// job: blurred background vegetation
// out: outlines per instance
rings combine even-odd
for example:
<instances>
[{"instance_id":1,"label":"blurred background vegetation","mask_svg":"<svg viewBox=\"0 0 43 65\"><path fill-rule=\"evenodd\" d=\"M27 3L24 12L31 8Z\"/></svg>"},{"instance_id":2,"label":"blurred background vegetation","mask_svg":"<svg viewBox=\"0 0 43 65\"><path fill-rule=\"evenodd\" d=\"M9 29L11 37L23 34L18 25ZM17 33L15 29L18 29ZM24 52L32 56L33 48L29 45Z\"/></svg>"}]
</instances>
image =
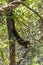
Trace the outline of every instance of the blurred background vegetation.
<instances>
[{"instance_id":1,"label":"blurred background vegetation","mask_svg":"<svg viewBox=\"0 0 43 65\"><path fill-rule=\"evenodd\" d=\"M33 47L29 48L26 49L22 47L18 44L16 40L15 39L16 47L16 62L17 62L21 59L23 54L24 54L27 49L29 50L27 54L23 60L19 65L43 65L43 28L41 31L41 27L40 29L42 23L39 17L34 13L21 4L20 5L20 6L14 9L13 10L14 16L12 18L14 19L15 23L16 29L20 35L24 40L30 40L30 42L32 46ZM9 47L8 34L7 28L6 17L5 15L1 16L3 15L0 15L0 65L9 65L10 61L9 60L9 53L10 55ZM25 3L36 11L42 16L43 16L43 0L26 0ZM0 0L0 7L7 4L8 2L8 0ZM16 0L19 1L21 0Z\"/></svg>"}]
</instances>

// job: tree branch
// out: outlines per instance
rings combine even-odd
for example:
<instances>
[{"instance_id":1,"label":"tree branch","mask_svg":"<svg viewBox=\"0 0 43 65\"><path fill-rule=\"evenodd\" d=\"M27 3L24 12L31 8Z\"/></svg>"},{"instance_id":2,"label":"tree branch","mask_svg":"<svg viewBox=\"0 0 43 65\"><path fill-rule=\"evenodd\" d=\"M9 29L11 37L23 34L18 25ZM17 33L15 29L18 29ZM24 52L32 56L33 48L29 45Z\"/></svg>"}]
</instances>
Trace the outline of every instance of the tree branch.
<instances>
[{"instance_id":1,"label":"tree branch","mask_svg":"<svg viewBox=\"0 0 43 65\"><path fill-rule=\"evenodd\" d=\"M5 12L10 11L14 8L21 4L22 4L28 8L30 10L36 14L37 14L37 15L41 20L42 22L43 20L43 18L37 13L39 12L37 12L31 8L23 2L16 1L12 1L14 2L11 2L8 4L4 6L0 7L0 12Z\"/></svg>"},{"instance_id":2,"label":"tree branch","mask_svg":"<svg viewBox=\"0 0 43 65\"><path fill-rule=\"evenodd\" d=\"M27 49L23 56L22 57L19 61L18 63L17 61L17 65L19 65L23 60L26 56L28 52L30 49Z\"/></svg>"}]
</instances>

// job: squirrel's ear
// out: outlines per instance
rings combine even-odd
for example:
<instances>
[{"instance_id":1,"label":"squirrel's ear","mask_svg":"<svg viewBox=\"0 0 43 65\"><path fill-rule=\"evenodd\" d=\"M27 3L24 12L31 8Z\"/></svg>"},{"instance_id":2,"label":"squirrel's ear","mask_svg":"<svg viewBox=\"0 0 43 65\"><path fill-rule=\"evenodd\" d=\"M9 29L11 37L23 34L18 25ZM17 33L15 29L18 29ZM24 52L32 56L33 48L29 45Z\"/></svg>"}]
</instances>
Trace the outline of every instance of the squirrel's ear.
<instances>
[{"instance_id":1,"label":"squirrel's ear","mask_svg":"<svg viewBox=\"0 0 43 65\"><path fill-rule=\"evenodd\" d=\"M24 42L28 45L26 45L27 47L25 48L29 48L30 46L30 41L26 41Z\"/></svg>"}]
</instances>

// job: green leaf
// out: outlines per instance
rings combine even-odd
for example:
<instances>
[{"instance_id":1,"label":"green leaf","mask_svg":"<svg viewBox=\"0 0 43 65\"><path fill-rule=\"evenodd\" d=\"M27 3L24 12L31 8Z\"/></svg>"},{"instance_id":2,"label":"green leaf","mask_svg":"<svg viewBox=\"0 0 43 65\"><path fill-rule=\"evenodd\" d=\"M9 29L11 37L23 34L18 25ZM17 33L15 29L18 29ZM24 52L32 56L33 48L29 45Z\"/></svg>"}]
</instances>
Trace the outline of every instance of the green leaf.
<instances>
[{"instance_id":1,"label":"green leaf","mask_svg":"<svg viewBox=\"0 0 43 65\"><path fill-rule=\"evenodd\" d=\"M2 50L0 48L0 54L2 58L3 62L4 60L4 54Z\"/></svg>"}]
</instances>

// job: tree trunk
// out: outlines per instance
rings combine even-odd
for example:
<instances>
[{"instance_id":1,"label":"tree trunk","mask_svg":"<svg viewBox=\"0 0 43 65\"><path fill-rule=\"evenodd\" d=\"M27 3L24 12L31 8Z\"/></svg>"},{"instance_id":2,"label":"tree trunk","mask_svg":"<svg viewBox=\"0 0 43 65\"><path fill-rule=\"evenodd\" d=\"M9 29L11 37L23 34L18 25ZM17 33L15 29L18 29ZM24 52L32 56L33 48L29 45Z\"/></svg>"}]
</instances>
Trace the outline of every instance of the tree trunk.
<instances>
[{"instance_id":1,"label":"tree trunk","mask_svg":"<svg viewBox=\"0 0 43 65\"><path fill-rule=\"evenodd\" d=\"M15 58L15 46L14 39L14 35L13 38L12 37L12 30L13 26L12 23L14 20L9 17L8 16L13 16L13 14L11 10L8 14L7 12L7 23L8 32L9 40L13 39L12 40L14 41L12 43L11 41L9 45L10 51L10 64L8 65L16 65ZM9 2L8 3L12 1L14 0L9 0Z\"/></svg>"}]
</instances>

